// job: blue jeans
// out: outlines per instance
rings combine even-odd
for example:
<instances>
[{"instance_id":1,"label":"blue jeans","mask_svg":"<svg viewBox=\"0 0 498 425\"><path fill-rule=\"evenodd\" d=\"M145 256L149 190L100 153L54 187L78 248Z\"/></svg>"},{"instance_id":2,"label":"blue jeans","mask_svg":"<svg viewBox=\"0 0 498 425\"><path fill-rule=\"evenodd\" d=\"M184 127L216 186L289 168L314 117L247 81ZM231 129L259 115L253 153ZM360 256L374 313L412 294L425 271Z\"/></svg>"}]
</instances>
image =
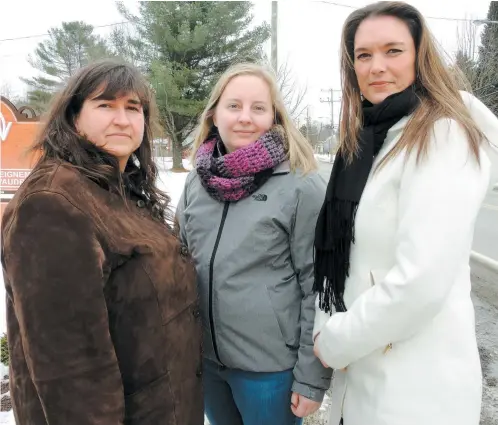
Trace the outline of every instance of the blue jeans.
<instances>
[{"instance_id":1,"label":"blue jeans","mask_svg":"<svg viewBox=\"0 0 498 425\"><path fill-rule=\"evenodd\" d=\"M220 367L212 361L204 359L204 371L203 375L205 412L211 425L302 425L302 419L295 417L291 410L291 389L293 381L292 369L288 371L268 373L248 372Z\"/></svg>"}]
</instances>

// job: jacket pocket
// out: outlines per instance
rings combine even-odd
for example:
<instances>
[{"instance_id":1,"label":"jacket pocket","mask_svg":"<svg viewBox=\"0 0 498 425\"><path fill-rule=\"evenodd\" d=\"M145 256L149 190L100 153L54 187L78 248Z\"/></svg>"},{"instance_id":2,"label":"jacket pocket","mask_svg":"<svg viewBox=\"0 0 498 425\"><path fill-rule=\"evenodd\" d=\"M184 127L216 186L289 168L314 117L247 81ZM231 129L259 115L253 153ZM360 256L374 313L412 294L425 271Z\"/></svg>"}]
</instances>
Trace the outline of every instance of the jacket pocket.
<instances>
[{"instance_id":1,"label":"jacket pocket","mask_svg":"<svg viewBox=\"0 0 498 425\"><path fill-rule=\"evenodd\" d=\"M168 372L136 392L125 397L125 416L124 425L152 425L162 423L173 424L177 425L177 420L175 414L174 398L171 389L169 372Z\"/></svg>"},{"instance_id":2,"label":"jacket pocket","mask_svg":"<svg viewBox=\"0 0 498 425\"><path fill-rule=\"evenodd\" d=\"M274 287L270 287L266 284L266 293L282 337L288 348L295 349L299 348L301 328L300 329L301 307L301 291L294 275Z\"/></svg>"}]
</instances>

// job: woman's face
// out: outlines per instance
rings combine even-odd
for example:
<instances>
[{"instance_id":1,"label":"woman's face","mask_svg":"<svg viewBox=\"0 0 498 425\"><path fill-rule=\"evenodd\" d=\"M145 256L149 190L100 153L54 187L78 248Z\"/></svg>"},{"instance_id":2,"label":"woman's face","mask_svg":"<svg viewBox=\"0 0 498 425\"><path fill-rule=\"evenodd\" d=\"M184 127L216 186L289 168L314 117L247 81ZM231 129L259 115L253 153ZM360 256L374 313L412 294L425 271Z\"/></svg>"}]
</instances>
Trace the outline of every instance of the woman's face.
<instances>
[{"instance_id":1,"label":"woman's face","mask_svg":"<svg viewBox=\"0 0 498 425\"><path fill-rule=\"evenodd\" d=\"M392 94L402 91L414 83L416 72L416 51L414 41L407 25L401 20L392 16L377 16L363 20L356 31L354 42L354 68L360 90L364 97L373 104L379 103Z\"/></svg>"},{"instance_id":2,"label":"woman's face","mask_svg":"<svg viewBox=\"0 0 498 425\"><path fill-rule=\"evenodd\" d=\"M253 143L271 128L274 120L273 104L269 86L264 80L257 76L249 75L242 75L233 78L226 86L215 109L213 121L228 152L234 151Z\"/></svg>"},{"instance_id":3,"label":"woman's face","mask_svg":"<svg viewBox=\"0 0 498 425\"><path fill-rule=\"evenodd\" d=\"M114 98L103 98L100 94L103 90L86 99L78 116L75 121L76 130L97 146L119 159L120 168L123 172L130 156L141 144L144 136L145 120L143 109L140 100L133 92Z\"/></svg>"}]
</instances>

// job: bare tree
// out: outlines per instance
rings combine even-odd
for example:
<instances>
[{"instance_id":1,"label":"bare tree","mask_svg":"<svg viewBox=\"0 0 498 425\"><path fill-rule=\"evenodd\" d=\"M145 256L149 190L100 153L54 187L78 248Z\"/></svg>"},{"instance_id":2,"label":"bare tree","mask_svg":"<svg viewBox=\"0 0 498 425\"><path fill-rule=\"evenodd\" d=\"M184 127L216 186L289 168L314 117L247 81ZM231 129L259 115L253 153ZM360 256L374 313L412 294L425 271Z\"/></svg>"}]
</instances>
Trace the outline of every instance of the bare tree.
<instances>
[{"instance_id":1,"label":"bare tree","mask_svg":"<svg viewBox=\"0 0 498 425\"><path fill-rule=\"evenodd\" d=\"M108 45L112 53L139 68L145 73L147 72L147 55L149 52L144 50L139 37L137 36L137 32L133 26L128 23L125 23L118 26L114 27L108 38Z\"/></svg>"},{"instance_id":2,"label":"bare tree","mask_svg":"<svg viewBox=\"0 0 498 425\"><path fill-rule=\"evenodd\" d=\"M279 88L288 111L292 118L296 118L302 114L307 105L302 104L307 92L307 87L298 87L295 79L289 67L288 62L285 62L278 68L277 77Z\"/></svg>"},{"instance_id":3,"label":"bare tree","mask_svg":"<svg viewBox=\"0 0 498 425\"><path fill-rule=\"evenodd\" d=\"M12 87L9 83L5 83L0 86L0 96L2 96L6 98L18 108L21 106L24 106L29 104L27 98L15 94L15 92L12 88Z\"/></svg>"},{"instance_id":4,"label":"bare tree","mask_svg":"<svg viewBox=\"0 0 498 425\"><path fill-rule=\"evenodd\" d=\"M0 86L0 95L10 100L13 96L13 93L11 85L9 83L5 83Z\"/></svg>"},{"instance_id":5,"label":"bare tree","mask_svg":"<svg viewBox=\"0 0 498 425\"><path fill-rule=\"evenodd\" d=\"M458 48L452 69L455 75L459 81L462 89L471 91L494 112L498 113L498 78L496 74L498 64L496 52L494 51L497 37L496 27L485 28L481 36L480 44L477 28L473 21L469 20L460 25L457 31L457 38Z\"/></svg>"},{"instance_id":6,"label":"bare tree","mask_svg":"<svg viewBox=\"0 0 498 425\"><path fill-rule=\"evenodd\" d=\"M462 89L473 91L479 97L491 93L487 88L493 89L493 85L490 85L490 81L495 81L496 67L494 67L489 57L479 52L478 46L479 40L477 29L475 25L471 20L467 20L459 25L457 29L457 44L458 48L454 60L453 70L457 79L460 84Z\"/></svg>"},{"instance_id":7,"label":"bare tree","mask_svg":"<svg viewBox=\"0 0 498 425\"><path fill-rule=\"evenodd\" d=\"M464 21L457 29L457 41L458 49L455 57L454 70L461 79L462 75L457 73L461 72L467 83L471 87L463 87L466 88L470 88L474 91L479 87L477 67L477 33L475 25L470 21Z\"/></svg>"}]
</instances>

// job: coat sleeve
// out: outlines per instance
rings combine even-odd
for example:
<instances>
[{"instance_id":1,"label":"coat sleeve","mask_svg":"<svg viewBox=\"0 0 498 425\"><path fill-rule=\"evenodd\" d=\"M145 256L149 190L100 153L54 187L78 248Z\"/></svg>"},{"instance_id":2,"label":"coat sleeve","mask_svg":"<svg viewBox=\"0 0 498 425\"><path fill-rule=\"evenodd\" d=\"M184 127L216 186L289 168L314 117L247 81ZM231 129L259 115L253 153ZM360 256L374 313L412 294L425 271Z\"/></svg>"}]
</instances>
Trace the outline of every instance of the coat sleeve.
<instances>
[{"instance_id":1,"label":"coat sleeve","mask_svg":"<svg viewBox=\"0 0 498 425\"><path fill-rule=\"evenodd\" d=\"M399 189L397 243L395 254L395 265L384 273L377 273L378 278L374 286L357 298L346 312L333 314L322 328L316 340L317 348L321 358L332 368L343 368L378 349L385 349L389 344L408 339L427 326L441 310L449 295L459 270L468 263L475 221L487 188L489 177L489 160L482 154L480 167L468 147L466 134L457 122L445 119L436 122L428 156L417 165L415 153L408 158L403 171Z\"/></svg>"},{"instance_id":2,"label":"coat sleeve","mask_svg":"<svg viewBox=\"0 0 498 425\"><path fill-rule=\"evenodd\" d=\"M182 194L176 207L175 216L175 232L181 240L183 244L187 245L187 240L185 226L184 212L187 204L187 197L188 187L195 171L191 171L187 176Z\"/></svg>"},{"instance_id":3,"label":"coat sleeve","mask_svg":"<svg viewBox=\"0 0 498 425\"><path fill-rule=\"evenodd\" d=\"M326 184L318 174L310 174L302 178L302 183L298 189L298 201L292 231L290 237L291 254L295 270L298 277L303 298L301 304L301 323L300 346L298 353L298 360L294 370L294 380L292 391L300 394L312 400L322 402L325 391L330 387L330 382L332 371L324 368L319 360L313 353L313 341L312 337L315 313L315 303L316 295L313 291L314 273L313 254L314 244L315 224L325 196Z\"/></svg>"},{"instance_id":4,"label":"coat sleeve","mask_svg":"<svg viewBox=\"0 0 498 425\"><path fill-rule=\"evenodd\" d=\"M51 192L38 192L30 195L21 202L4 237L4 254L7 283L10 288L15 317L18 322L22 346L30 377L37 391L47 422L52 425L113 425L124 424L124 394L120 372L109 330L108 316L104 294L103 262L104 254L96 238L92 222L62 195Z\"/></svg>"}]
</instances>

